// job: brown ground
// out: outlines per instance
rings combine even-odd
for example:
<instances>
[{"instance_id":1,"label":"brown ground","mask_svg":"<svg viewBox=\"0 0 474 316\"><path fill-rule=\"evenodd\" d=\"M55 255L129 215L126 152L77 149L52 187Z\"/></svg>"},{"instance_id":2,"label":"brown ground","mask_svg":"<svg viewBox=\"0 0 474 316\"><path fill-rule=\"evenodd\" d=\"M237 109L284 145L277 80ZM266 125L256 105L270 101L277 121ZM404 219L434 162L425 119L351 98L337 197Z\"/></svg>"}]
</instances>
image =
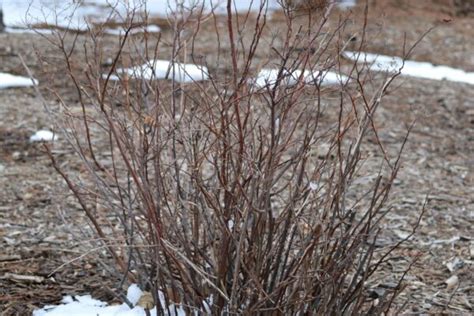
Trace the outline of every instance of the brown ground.
<instances>
[{"instance_id":1,"label":"brown ground","mask_svg":"<svg viewBox=\"0 0 474 316\"><path fill-rule=\"evenodd\" d=\"M474 90L472 85L413 79L404 77L396 83L401 85L387 98L378 114L382 142L390 149L399 148L408 124L417 119L404 155L404 166L392 194L394 208L385 221L382 242L390 243L404 237L416 220L425 196L429 203L417 234L398 251L396 257L380 272L381 276L398 275L415 256L418 260L406 277L407 288L398 302L399 306L406 300L403 312L407 314L432 313L466 315L473 313L474 306L472 265L474 261L474 242L472 233L474 202ZM41 146L28 144L28 137L38 129L52 127L40 100L31 89L0 90L0 250L0 312L4 315L24 315L44 304L57 303L64 294L89 293L98 298L109 301L114 300L113 290L117 285L117 280L107 277L107 273L88 256L80 257L83 253L79 240L84 240L77 228L71 224L81 222L82 214L60 178L54 171ZM408 43L412 43L431 26L438 25L416 49L412 58L474 71L474 18L455 18L450 22L443 22L448 16L433 9L430 11L390 6L379 0L370 15L369 35L373 39L367 47L368 51L397 55L401 55L404 33ZM0 54L0 71L25 74L16 53L21 53L42 84L48 81L58 88L63 84L63 77L50 78L43 75L39 59L35 55L30 43L44 56L52 49L45 41L32 34L0 34L0 38L5 48ZM65 143L56 148L63 161L75 168L77 162ZM452 276L457 276L460 283L449 289L444 282ZM30 281L14 279L13 274L41 277ZM361 8L357 8L353 20L355 26L360 19ZM369 284L372 289L385 284Z\"/></svg>"}]
</instances>

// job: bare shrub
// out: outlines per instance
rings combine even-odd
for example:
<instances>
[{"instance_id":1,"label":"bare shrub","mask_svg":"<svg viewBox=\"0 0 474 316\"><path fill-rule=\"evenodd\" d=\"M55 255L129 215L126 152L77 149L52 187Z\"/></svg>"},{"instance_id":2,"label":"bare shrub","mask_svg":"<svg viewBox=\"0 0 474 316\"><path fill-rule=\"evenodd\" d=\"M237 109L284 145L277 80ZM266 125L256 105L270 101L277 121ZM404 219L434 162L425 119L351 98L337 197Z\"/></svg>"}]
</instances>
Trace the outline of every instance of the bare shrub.
<instances>
[{"instance_id":1,"label":"bare shrub","mask_svg":"<svg viewBox=\"0 0 474 316\"><path fill-rule=\"evenodd\" d=\"M397 73L375 81L362 67L341 60L340 53L347 44L342 35L347 19L329 22L330 6L323 12L306 15L286 9L276 31L269 22L265 2L256 13L235 14L229 0L226 15L207 13L202 7L180 8L169 18L169 29L160 34L131 35L136 12L128 12L124 34L111 42L97 26L85 38L59 32L49 39L59 50L66 65L67 85L75 89L75 97L61 97L61 91L56 91L60 105L49 109L59 129L82 162L81 172L74 171L51 152L54 164L79 202L98 238L93 245L103 251L92 252L124 282L137 282L152 293L156 305L165 312L174 302L189 311L240 314L272 313L277 314L377 314L389 311L394 298L402 289L401 281L374 304L368 299L365 285L398 245L387 248L377 248L381 220L388 211L389 193L399 170L402 146L398 152L387 152L378 140L374 116ZM157 58L168 59L175 63L193 62L207 67L210 80L186 82L172 80L138 79L136 75L117 72L118 68L138 66ZM255 84L255 76L261 68L275 68L278 74L264 88ZM328 70L343 71L351 80L341 79L331 88L323 84ZM365 25L361 25L361 48L365 41ZM177 68L169 67L168 76L173 79ZM377 162L368 169L365 162L370 159ZM368 145L367 138L375 139L376 146ZM102 66L108 57L112 58L106 68ZM140 23L147 23L147 17L140 16ZM308 80L305 70L315 74ZM356 181L364 177L371 181Z\"/></svg>"}]
</instances>

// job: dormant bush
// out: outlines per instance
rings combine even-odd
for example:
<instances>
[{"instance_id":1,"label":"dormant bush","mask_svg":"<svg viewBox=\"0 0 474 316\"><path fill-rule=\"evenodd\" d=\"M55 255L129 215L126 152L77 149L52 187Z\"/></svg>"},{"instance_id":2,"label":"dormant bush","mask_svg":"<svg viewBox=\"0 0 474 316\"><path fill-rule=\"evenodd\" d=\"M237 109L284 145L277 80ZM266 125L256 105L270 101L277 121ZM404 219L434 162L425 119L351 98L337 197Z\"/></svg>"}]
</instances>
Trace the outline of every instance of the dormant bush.
<instances>
[{"instance_id":1,"label":"dormant bush","mask_svg":"<svg viewBox=\"0 0 474 316\"><path fill-rule=\"evenodd\" d=\"M354 314L387 312L401 288L401 282L374 303L368 299L365 286L398 245L381 251L376 246L381 221L388 210L389 193L400 166L401 147L397 153L387 153L380 142L371 148L378 167L369 171L365 166L367 138L378 139L374 122L376 112L396 74L374 81L360 66L342 61L340 54L347 44L343 35L348 18L329 19L333 5L311 12L293 11L290 6L270 19L265 2L256 11L236 14L230 0L221 15L198 6L191 8L179 7L162 26L162 33L133 34L136 29L154 21L132 10L122 20L124 27L121 36L109 37L101 25L92 26L87 35L67 35L59 31L49 39L61 53L70 86L76 96L60 98L66 91L55 89L60 104L58 108L49 108L58 127L82 162L80 174L62 163L51 153L54 163L87 216L96 235L93 246L101 250L91 252L124 282L137 282L154 297L154 304L164 311L180 306L190 312L242 314ZM140 77L143 73L123 73L118 69L151 63L155 59L167 59L174 63L194 63L202 66L208 80L184 82ZM255 77L262 68L276 70L275 75L262 86L256 84ZM328 71L342 72L351 79L340 77L330 88L323 84ZM364 184L354 181L368 173L376 175ZM363 24L359 34L361 48L366 40ZM168 77L173 78L177 68L169 67Z\"/></svg>"}]
</instances>

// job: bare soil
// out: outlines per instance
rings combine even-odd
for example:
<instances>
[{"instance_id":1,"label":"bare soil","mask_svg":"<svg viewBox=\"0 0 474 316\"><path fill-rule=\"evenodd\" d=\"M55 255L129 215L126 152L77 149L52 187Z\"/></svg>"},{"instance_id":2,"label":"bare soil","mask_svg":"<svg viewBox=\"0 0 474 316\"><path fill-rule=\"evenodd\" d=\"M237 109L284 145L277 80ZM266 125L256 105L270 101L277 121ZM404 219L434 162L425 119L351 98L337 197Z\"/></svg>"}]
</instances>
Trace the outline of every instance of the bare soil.
<instances>
[{"instance_id":1,"label":"bare soil","mask_svg":"<svg viewBox=\"0 0 474 316\"><path fill-rule=\"evenodd\" d=\"M381 140L388 150L397 150L403 141L408 126L415 122L403 156L403 167L392 193L391 210L384 223L381 244L392 244L404 238L416 222L426 199L426 212L415 235L398 250L395 257L380 272L380 279L397 278L416 257L416 261L406 277L406 288L396 303L402 314L435 314L468 315L474 312L473 270L474 256L474 211L474 88L470 85L450 82L425 80L403 77L396 82L396 87L383 103L377 118ZM99 299L111 302L119 300L119 279L113 277L92 256L93 252L84 253L83 245L87 240L87 222L65 184L54 170L42 145L28 143L29 136L39 129L52 127L41 100L32 89L0 90L0 250L0 314L5 315L26 315L38 307L59 302L63 295L88 293ZM431 10L395 5L390 1L377 1L369 15L368 35L371 39L365 50L372 52L403 56L403 43L412 44L427 30L436 26L421 42L410 58L474 71L474 19L447 16L431 6ZM48 84L67 93L70 88L61 75L62 67L58 62L56 70L48 63L48 72L58 74L54 76L45 75L43 62L36 53L54 60L54 50L46 40L35 34L0 34L3 47L0 51L0 71L26 75L18 55L22 56L42 85ZM80 171L79 163L63 139L59 139L53 150L70 169ZM384 283L367 284L368 291L374 293L374 298L391 285ZM355 28L362 18L363 7L354 8L352 19ZM456 275L459 281L455 286L448 286L445 281ZM54 104L56 100L53 95L46 93L48 102ZM206 42L201 46L209 46L209 55L217 48ZM280 23L278 17L269 23ZM22 280L18 275L31 277Z\"/></svg>"}]
</instances>

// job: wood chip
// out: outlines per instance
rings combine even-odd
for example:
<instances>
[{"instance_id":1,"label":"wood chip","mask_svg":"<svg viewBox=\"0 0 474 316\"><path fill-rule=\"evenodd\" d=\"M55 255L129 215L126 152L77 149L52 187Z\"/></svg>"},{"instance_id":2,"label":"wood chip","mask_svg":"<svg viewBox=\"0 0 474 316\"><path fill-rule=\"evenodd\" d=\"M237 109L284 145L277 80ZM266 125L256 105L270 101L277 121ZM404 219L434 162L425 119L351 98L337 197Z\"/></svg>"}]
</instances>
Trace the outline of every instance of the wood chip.
<instances>
[{"instance_id":1,"label":"wood chip","mask_svg":"<svg viewBox=\"0 0 474 316\"><path fill-rule=\"evenodd\" d=\"M21 260L21 256L19 255L0 255L0 262L10 261Z\"/></svg>"},{"instance_id":2,"label":"wood chip","mask_svg":"<svg viewBox=\"0 0 474 316\"><path fill-rule=\"evenodd\" d=\"M457 257L454 258L454 259L446 263L446 266L450 272L453 272L463 267L465 263L464 262L463 260Z\"/></svg>"},{"instance_id":3,"label":"wood chip","mask_svg":"<svg viewBox=\"0 0 474 316\"><path fill-rule=\"evenodd\" d=\"M5 273L4 275L0 277L0 279L6 279L19 282L27 282L42 283L45 279L44 277L40 276L21 275L12 273Z\"/></svg>"},{"instance_id":4,"label":"wood chip","mask_svg":"<svg viewBox=\"0 0 474 316\"><path fill-rule=\"evenodd\" d=\"M447 286L446 290L449 291L450 291L455 288L458 284L459 282L459 278L455 275L453 275L444 282Z\"/></svg>"}]
</instances>

